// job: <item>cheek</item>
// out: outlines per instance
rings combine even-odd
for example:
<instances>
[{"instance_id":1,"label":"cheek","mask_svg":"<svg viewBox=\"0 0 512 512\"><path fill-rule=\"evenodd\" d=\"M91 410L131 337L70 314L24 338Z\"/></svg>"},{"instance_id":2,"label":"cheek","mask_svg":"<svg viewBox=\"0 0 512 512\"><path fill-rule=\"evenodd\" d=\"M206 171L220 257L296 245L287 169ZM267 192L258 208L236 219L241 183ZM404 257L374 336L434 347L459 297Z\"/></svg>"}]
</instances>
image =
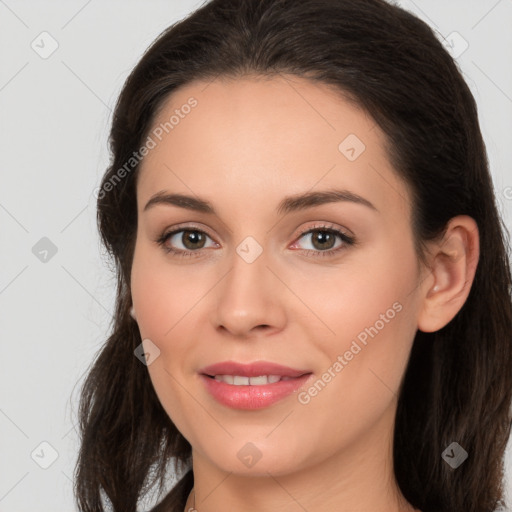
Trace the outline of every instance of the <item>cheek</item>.
<instances>
[{"instance_id":1,"label":"cheek","mask_svg":"<svg viewBox=\"0 0 512 512\"><path fill-rule=\"evenodd\" d=\"M164 253L151 248L140 246L135 250L131 276L131 288L132 298L140 330L141 336L149 338L161 343L170 338L174 326L184 318L204 291L197 280L191 281L179 265L171 265Z\"/></svg>"},{"instance_id":2,"label":"cheek","mask_svg":"<svg viewBox=\"0 0 512 512\"><path fill-rule=\"evenodd\" d=\"M333 309L331 303L323 311L336 335L328 337L317 337L318 346L323 354L323 365L316 379L298 398L308 423L313 443L318 446L343 444L350 445L365 430L370 428L388 413L397 395L406 366L415 331L413 296L410 292L410 281L414 275L413 269L388 267L387 274L374 273L371 268L339 283L344 286L343 292L334 293L329 299L337 298L337 307Z\"/></svg>"},{"instance_id":3,"label":"cheek","mask_svg":"<svg viewBox=\"0 0 512 512\"><path fill-rule=\"evenodd\" d=\"M170 418L183 431L188 431L187 418L182 412L187 410L186 394L183 393L182 386L181 362L185 360L188 347L181 343L177 343L173 341L187 338L186 331L191 328L187 314L197 299L184 281L183 272L179 272L179 268L173 272L170 265L166 264L165 257L158 255L154 249L140 246L135 248L131 277L131 290L133 303L137 318L137 322L142 340L149 339L159 350L158 355L147 368L155 392Z\"/></svg>"},{"instance_id":4,"label":"cheek","mask_svg":"<svg viewBox=\"0 0 512 512\"><path fill-rule=\"evenodd\" d=\"M394 243L380 246L365 256L358 266L350 266L350 272L343 270L329 282L329 294L321 293L320 289L310 288L309 297L313 297L318 307L319 315L334 333L323 338L322 345L329 367L342 355L344 368L338 373L346 375L341 380L347 379L345 385L368 389L371 383L378 383L380 378L394 391L398 386L407 361L416 330L415 315L416 308L414 288L418 278L416 260L411 246L397 247Z\"/></svg>"},{"instance_id":5,"label":"cheek","mask_svg":"<svg viewBox=\"0 0 512 512\"><path fill-rule=\"evenodd\" d=\"M403 311L414 296L411 292L416 276L414 263L400 264L393 262L393 257L386 258L381 251L377 263L366 257L369 263L356 266L340 267L339 272L332 272L324 279L310 280L296 285L302 286L301 295L307 297L307 303L331 332L331 339L347 340L359 337L362 342L370 336L369 329L373 334L376 326L378 333L392 330L404 315Z\"/></svg>"}]
</instances>

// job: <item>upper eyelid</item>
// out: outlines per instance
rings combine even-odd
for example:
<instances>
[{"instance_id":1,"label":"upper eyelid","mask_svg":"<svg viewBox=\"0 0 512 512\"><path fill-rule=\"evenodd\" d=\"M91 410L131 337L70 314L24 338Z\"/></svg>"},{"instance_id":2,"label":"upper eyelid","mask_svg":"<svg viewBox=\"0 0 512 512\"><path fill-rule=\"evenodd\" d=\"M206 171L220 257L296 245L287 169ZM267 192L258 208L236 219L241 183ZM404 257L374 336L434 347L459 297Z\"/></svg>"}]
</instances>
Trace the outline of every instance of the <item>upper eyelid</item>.
<instances>
[{"instance_id":1,"label":"upper eyelid","mask_svg":"<svg viewBox=\"0 0 512 512\"><path fill-rule=\"evenodd\" d=\"M178 225L168 230L164 230L163 232L163 236L170 236L182 231L197 231L202 232L209 236L209 237L213 239L214 237L209 233L207 229L204 228L199 226L190 225L186 224L188 225Z\"/></svg>"}]
</instances>

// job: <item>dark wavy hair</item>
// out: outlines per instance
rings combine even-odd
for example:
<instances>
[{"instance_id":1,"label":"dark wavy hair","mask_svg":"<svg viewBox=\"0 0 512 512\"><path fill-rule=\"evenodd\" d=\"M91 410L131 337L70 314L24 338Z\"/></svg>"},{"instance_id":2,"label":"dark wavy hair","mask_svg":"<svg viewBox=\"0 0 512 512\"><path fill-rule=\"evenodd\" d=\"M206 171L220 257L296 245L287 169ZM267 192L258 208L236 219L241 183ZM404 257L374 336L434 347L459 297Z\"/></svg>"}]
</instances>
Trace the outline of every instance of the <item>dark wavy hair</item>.
<instances>
[{"instance_id":1,"label":"dark wavy hair","mask_svg":"<svg viewBox=\"0 0 512 512\"><path fill-rule=\"evenodd\" d=\"M111 334L93 362L82 387L79 406L80 450L75 469L75 498L81 512L102 512L107 497L115 512L135 512L139 501L157 484L159 504L152 511L182 511L193 484L190 445L173 424L156 396L146 367L133 354L141 340L138 326L128 313L131 305L130 276L137 227L136 180L139 164L126 171L126 163L142 145L160 108L174 90L194 80L210 81L218 77L271 76L290 74L334 87L369 114L385 133L390 163L411 189L413 226L418 258L423 261L425 243L442 235L450 218L465 214L476 220L480 236L480 257L470 294L455 318L436 333L417 332L399 394L394 435L393 462L398 486L409 503L425 512L491 512L504 504L504 453L511 429L512 373L512 314L510 253L510 236L498 211L474 99L457 66L429 26L405 10L382 0L211 0L161 33L147 50L125 82L115 108L109 142L112 157L98 193L98 224L102 241L114 261L117 284L117 296ZM469 458L454 471L440 455L455 440L469 453ZM172 490L164 492L170 462L176 473L185 470Z\"/></svg>"}]
</instances>

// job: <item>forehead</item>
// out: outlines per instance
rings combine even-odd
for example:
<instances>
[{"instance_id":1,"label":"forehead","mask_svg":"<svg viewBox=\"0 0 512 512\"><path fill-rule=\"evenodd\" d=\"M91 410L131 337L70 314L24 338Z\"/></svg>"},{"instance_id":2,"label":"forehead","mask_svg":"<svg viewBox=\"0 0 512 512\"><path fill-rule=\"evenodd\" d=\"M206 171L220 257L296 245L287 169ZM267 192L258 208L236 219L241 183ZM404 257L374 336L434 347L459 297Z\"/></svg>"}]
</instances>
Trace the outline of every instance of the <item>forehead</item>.
<instances>
[{"instance_id":1,"label":"forehead","mask_svg":"<svg viewBox=\"0 0 512 512\"><path fill-rule=\"evenodd\" d=\"M165 190L197 195L210 199L213 204L228 198L232 205L247 209L248 199L258 205L277 204L283 195L299 193L316 188L342 187L368 198L380 210L396 210L402 215L408 212L409 200L407 188L391 166L385 147L385 136L368 114L330 86L293 76L284 75L271 78L251 77L192 82L173 92L162 105L149 132L156 145L144 158L139 169L138 197L139 209L153 193Z\"/></svg>"}]
</instances>

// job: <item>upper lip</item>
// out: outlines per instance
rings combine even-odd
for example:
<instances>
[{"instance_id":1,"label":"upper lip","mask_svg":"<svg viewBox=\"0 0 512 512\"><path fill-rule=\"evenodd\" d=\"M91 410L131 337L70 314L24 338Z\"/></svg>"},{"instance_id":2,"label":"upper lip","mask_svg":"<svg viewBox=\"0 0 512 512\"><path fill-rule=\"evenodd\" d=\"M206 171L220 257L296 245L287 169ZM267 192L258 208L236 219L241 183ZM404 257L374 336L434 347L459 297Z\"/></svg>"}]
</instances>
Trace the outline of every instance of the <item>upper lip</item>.
<instances>
[{"instance_id":1,"label":"upper lip","mask_svg":"<svg viewBox=\"0 0 512 512\"><path fill-rule=\"evenodd\" d=\"M244 364L233 361L225 361L204 367L200 371L200 373L211 376L220 375L227 375L253 377L268 375L276 375L284 377L299 377L312 371L291 368L279 364L266 361L258 361L248 364Z\"/></svg>"}]
</instances>

